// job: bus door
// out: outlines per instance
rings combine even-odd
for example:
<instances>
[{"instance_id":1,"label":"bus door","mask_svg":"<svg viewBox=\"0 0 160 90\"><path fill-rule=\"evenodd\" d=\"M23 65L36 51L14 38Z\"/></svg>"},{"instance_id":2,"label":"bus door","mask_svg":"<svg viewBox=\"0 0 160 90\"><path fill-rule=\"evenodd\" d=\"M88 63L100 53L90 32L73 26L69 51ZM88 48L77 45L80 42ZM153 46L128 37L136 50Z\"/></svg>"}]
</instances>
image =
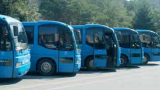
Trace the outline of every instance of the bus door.
<instances>
[{"instance_id":1,"label":"bus door","mask_svg":"<svg viewBox=\"0 0 160 90\"><path fill-rule=\"evenodd\" d=\"M75 39L74 41L73 35L69 28L65 27L61 27L63 26L59 27L61 28L59 31L59 71L62 72L73 72L75 63L75 46L74 48L75 44L74 46Z\"/></svg>"},{"instance_id":2,"label":"bus door","mask_svg":"<svg viewBox=\"0 0 160 90\"><path fill-rule=\"evenodd\" d=\"M142 61L142 57L141 59L142 55L142 50L139 36L137 35L139 34L131 34L130 36L131 50L131 55L130 53L131 57L131 61L129 61L133 64L140 64Z\"/></svg>"},{"instance_id":3,"label":"bus door","mask_svg":"<svg viewBox=\"0 0 160 90\"><path fill-rule=\"evenodd\" d=\"M13 73L14 65L13 67L14 63L14 57L12 49L11 39L9 35L9 33L7 29L7 26L3 24L2 25L0 20L0 71L1 69L0 77L10 78L13 77Z\"/></svg>"},{"instance_id":4,"label":"bus door","mask_svg":"<svg viewBox=\"0 0 160 90\"><path fill-rule=\"evenodd\" d=\"M95 30L93 37L94 45L93 43L94 47L94 64L95 68L106 68L107 64L107 54L105 42L104 35L102 31L98 31L96 32Z\"/></svg>"},{"instance_id":5,"label":"bus door","mask_svg":"<svg viewBox=\"0 0 160 90\"><path fill-rule=\"evenodd\" d=\"M107 66L110 67L116 66L117 62L117 57L116 59L117 55L117 47L114 37L112 33L107 33L105 34L105 38L107 53Z\"/></svg>"},{"instance_id":6,"label":"bus door","mask_svg":"<svg viewBox=\"0 0 160 90\"><path fill-rule=\"evenodd\" d=\"M160 61L159 56L160 58L160 43L158 35L154 34L153 36L152 34L152 43L151 41L152 45L151 48L152 46L152 54L151 52L152 56L152 59L150 60L156 61Z\"/></svg>"}]
</instances>

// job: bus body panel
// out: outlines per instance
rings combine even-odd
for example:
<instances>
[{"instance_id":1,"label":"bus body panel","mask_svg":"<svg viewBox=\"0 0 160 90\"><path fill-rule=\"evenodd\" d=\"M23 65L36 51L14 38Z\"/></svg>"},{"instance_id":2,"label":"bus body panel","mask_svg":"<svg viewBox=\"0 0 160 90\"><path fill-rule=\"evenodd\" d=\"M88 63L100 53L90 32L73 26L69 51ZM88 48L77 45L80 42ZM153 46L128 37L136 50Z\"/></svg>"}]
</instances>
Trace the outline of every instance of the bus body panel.
<instances>
[{"instance_id":1,"label":"bus body panel","mask_svg":"<svg viewBox=\"0 0 160 90\"><path fill-rule=\"evenodd\" d=\"M131 61L130 56L131 58L130 54L131 50L130 49L121 47L121 54L125 55L127 57L129 61L130 64Z\"/></svg>"},{"instance_id":2,"label":"bus body panel","mask_svg":"<svg viewBox=\"0 0 160 90\"><path fill-rule=\"evenodd\" d=\"M156 48L152 48L152 57L151 61L160 61L160 49Z\"/></svg>"},{"instance_id":3,"label":"bus body panel","mask_svg":"<svg viewBox=\"0 0 160 90\"><path fill-rule=\"evenodd\" d=\"M18 25L18 23L23 29L23 27L20 21L17 20L13 18L7 16L1 15L0 16L0 21L4 21L7 26L8 30L9 29L8 33L9 33L11 41L10 39L10 41L12 46L12 50L8 51L1 51L0 49L0 69L1 73L0 74L0 78L16 78L20 77L24 75L29 71L30 65L30 50L28 48L19 50L15 50L16 48L15 44L17 44L17 42L14 42L13 37L13 32L10 25L12 25L14 22L14 25ZM24 36L23 37L24 41L26 39L28 39ZM16 27L19 29L22 29L18 27L20 26L18 26ZM24 35L25 35L26 34L22 34ZM19 34L19 30L18 31ZM26 41L25 43L27 43Z\"/></svg>"},{"instance_id":4,"label":"bus body panel","mask_svg":"<svg viewBox=\"0 0 160 90\"><path fill-rule=\"evenodd\" d=\"M97 59L94 60L94 65L98 68L102 68L107 67L107 57L106 59L102 58L96 58L97 55L98 56L107 56L107 54L106 49L95 49L92 47L86 44L86 29L97 27L97 28L101 27L99 28L106 28L106 26L100 25L73 25L75 26L71 26L75 29L81 29L82 35L82 41L81 50L82 48L81 55L82 62L81 63L81 67L86 67L85 62L87 61L84 61L88 59L86 58L93 57ZM119 47L118 46L117 53L117 61L116 66L119 66L120 64L120 57L119 59L120 55L120 51L121 52Z\"/></svg>"},{"instance_id":5,"label":"bus body panel","mask_svg":"<svg viewBox=\"0 0 160 90\"><path fill-rule=\"evenodd\" d=\"M139 34L135 31L129 28L115 28L113 29L117 32L122 32L124 36L125 35L130 35L128 36L129 40L129 47L124 47L126 48L122 47L121 48L121 54L127 56L128 60L128 64L142 64L142 63L144 59L142 47L137 49L135 48L131 48L131 44L130 46L131 42L131 38L133 34L134 34L138 35ZM140 42L140 47L142 45ZM124 32L126 33L123 33Z\"/></svg>"},{"instance_id":6,"label":"bus body panel","mask_svg":"<svg viewBox=\"0 0 160 90\"><path fill-rule=\"evenodd\" d=\"M14 73L13 70L13 64L14 66L13 57L14 59L13 55L13 51L0 51L0 67L1 73L0 74L0 78L12 78ZM9 63L4 63L7 62Z\"/></svg>"},{"instance_id":7,"label":"bus body panel","mask_svg":"<svg viewBox=\"0 0 160 90\"><path fill-rule=\"evenodd\" d=\"M81 65L81 57L80 53L76 52L76 50L74 51L75 50L69 51L65 51L49 49L41 46L41 45L38 44L38 34L39 26L48 24L55 25L61 25L67 27L69 27L59 22L53 21L54 22L50 21L40 21L36 23L29 22L25 23L22 24L26 27L29 26L33 26L34 28L33 33L34 31L34 42L33 44L29 44L31 47L31 67L30 71L32 72L36 72L37 68L37 66L36 66L38 61L44 58L48 58L54 61L56 65L56 72L58 73L62 72L67 73L71 73L79 71L79 70L81 66L80 63ZM73 35L72 37L74 37ZM75 47L75 44L74 45Z\"/></svg>"},{"instance_id":8,"label":"bus body panel","mask_svg":"<svg viewBox=\"0 0 160 90\"><path fill-rule=\"evenodd\" d=\"M159 47L153 47L153 46L150 46L150 47L144 47L144 54L147 54L149 57L150 58L150 61L160 61L160 46ZM151 39L153 36L157 36L160 37L160 36L158 36L158 34L157 33L150 30L137 30L137 31L140 35L141 36L141 34L146 34L151 36ZM152 40L152 41L154 41ZM160 41L159 41L160 42ZM160 44L159 45L160 45Z\"/></svg>"},{"instance_id":9,"label":"bus body panel","mask_svg":"<svg viewBox=\"0 0 160 90\"><path fill-rule=\"evenodd\" d=\"M30 63L31 65L30 60L30 52L29 54L30 50L29 49L25 49L27 50L15 51L15 63L14 63L16 66L16 63L22 63L22 65L18 67L15 67L14 71L16 74L15 73L14 77L18 77L23 75L27 73L28 72L30 68Z\"/></svg>"},{"instance_id":10,"label":"bus body panel","mask_svg":"<svg viewBox=\"0 0 160 90\"><path fill-rule=\"evenodd\" d=\"M140 49L131 49L131 55L130 53L131 57L130 62L132 64L141 64L143 59L142 59L141 55L142 57L142 50Z\"/></svg>"}]
</instances>

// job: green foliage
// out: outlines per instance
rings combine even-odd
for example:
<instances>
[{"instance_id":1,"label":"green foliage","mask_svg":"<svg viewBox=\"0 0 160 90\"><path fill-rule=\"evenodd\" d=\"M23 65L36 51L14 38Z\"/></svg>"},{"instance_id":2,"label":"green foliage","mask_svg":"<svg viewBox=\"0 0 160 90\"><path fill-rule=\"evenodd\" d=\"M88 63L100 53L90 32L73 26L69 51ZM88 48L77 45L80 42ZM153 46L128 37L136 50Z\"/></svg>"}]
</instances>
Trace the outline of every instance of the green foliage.
<instances>
[{"instance_id":1,"label":"green foliage","mask_svg":"<svg viewBox=\"0 0 160 90\"><path fill-rule=\"evenodd\" d=\"M160 1L158 0L133 0L129 1L123 0L38 0L36 1L41 3L38 7L37 3L33 4L28 3L32 0L0 0L0 14L3 14L18 18L22 21L36 21L40 19L49 20L59 21L70 24L85 24L89 23L100 24L106 25L112 27L127 27L139 29L148 29L160 32Z\"/></svg>"},{"instance_id":2,"label":"green foliage","mask_svg":"<svg viewBox=\"0 0 160 90\"><path fill-rule=\"evenodd\" d=\"M38 11L38 8L36 4L30 5L29 6L29 1L31 0L1 0L0 3L0 14L8 15L13 17L17 18L22 21L35 21L39 20L40 15Z\"/></svg>"},{"instance_id":3,"label":"green foliage","mask_svg":"<svg viewBox=\"0 0 160 90\"><path fill-rule=\"evenodd\" d=\"M72 22L72 24L84 24L89 23L104 24L104 25L120 27L120 26L127 27L132 27L131 21L132 23L132 17L129 16L126 9L121 1L115 0L41 0L40 11L43 17L43 19L54 20L64 22L70 24L68 23Z\"/></svg>"}]
</instances>

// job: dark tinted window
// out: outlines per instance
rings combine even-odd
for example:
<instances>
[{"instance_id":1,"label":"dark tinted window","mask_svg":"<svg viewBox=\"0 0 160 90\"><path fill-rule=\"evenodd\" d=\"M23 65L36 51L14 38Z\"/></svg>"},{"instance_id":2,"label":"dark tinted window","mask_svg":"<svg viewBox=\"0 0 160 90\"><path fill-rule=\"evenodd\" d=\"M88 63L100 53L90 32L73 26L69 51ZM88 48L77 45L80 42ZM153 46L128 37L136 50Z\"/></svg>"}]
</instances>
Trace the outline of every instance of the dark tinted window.
<instances>
[{"instance_id":1,"label":"dark tinted window","mask_svg":"<svg viewBox=\"0 0 160 90\"><path fill-rule=\"evenodd\" d=\"M131 48L141 48L141 42L138 34L131 34Z\"/></svg>"},{"instance_id":2,"label":"dark tinted window","mask_svg":"<svg viewBox=\"0 0 160 90\"><path fill-rule=\"evenodd\" d=\"M59 39L58 31L57 27L56 27L52 25L42 25L40 26L39 27L39 32L37 33L39 33L38 37L38 41L39 45L40 45L49 49L58 49L58 46L57 48Z\"/></svg>"},{"instance_id":3,"label":"dark tinted window","mask_svg":"<svg viewBox=\"0 0 160 90\"><path fill-rule=\"evenodd\" d=\"M6 25L2 24L0 24L0 50L3 51L10 51L12 47L12 46L9 34L8 30Z\"/></svg>"},{"instance_id":4,"label":"dark tinted window","mask_svg":"<svg viewBox=\"0 0 160 90\"><path fill-rule=\"evenodd\" d=\"M46 24L44 25L39 26L39 42L38 40L39 45L40 45L46 48L51 49L56 49L68 51L69 50L73 50L74 48L73 39L73 35L72 31L68 28L63 26L58 25Z\"/></svg>"},{"instance_id":5,"label":"dark tinted window","mask_svg":"<svg viewBox=\"0 0 160 90\"><path fill-rule=\"evenodd\" d=\"M74 29L74 33L77 45L78 44L82 44L82 29Z\"/></svg>"},{"instance_id":6,"label":"dark tinted window","mask_svg":"<svg viewBox=\"0 0 160 90\"><path fill-rule=\"evenodd\" d=\"M26 26L24 27L28 38L28 42L29 44L33 44L34 42L34 26Z\"/></svg>"},{"instance_id":7,"label":"dark tinted window","mask_svg":"<svg viewBox=\"0 0 160 90\"><path fill-rule=\"evenodd\" d=\"M140 39L142 43L142 46L145 47L151 47L151 41L152 43L151 39L151 35L146 33L147 34L140 33Z\"/></svg>"},{"instance_id":8,"label":"dark tinted window","mask_svg":"<svg viewBox=\"0 0 160 90\"><path fill-rule=\"evenodd\" d=\"M105 37L104 39L105 31L104 33L105 29L103 28L90 28L86 30L86 43L90 46L95 47L97 49L105 49Z\"/></svg>"},{"instance_id":9,"label":"dark tinted window","mask_svg":"<svg viewBox=\"0 0 160 90\"><path fill-rule=\"evenodd\" d=\"M118 31L114 32L116 33L117 37L120 47L126 48L130 48L130 35L129 34Z\"/></svg>"},{"instance_id":10,"label":"dark tinted window","mask_svg":"<svg viewBox=\"0 0 160 90\"><path fill-rule=\"evenodd\" d=\"M160 48L160 43L159 36L157 34L153 34L152 37L152 47L155 48Z\"/></svg>"},{"instance_id":11,"label":"dark tinted window","mask_svg":"<svg viewBox=\"0 0 160 90\"><path fill-rule=\"evenodd\" d=\"M70 29L69 31L69 28L63 27L59 27L59 30L58 30L60 34L60 40L59 49L61 50L65 50L69 51L74 49L73 38L73 34Z\"/></svg>"}]
</instances>

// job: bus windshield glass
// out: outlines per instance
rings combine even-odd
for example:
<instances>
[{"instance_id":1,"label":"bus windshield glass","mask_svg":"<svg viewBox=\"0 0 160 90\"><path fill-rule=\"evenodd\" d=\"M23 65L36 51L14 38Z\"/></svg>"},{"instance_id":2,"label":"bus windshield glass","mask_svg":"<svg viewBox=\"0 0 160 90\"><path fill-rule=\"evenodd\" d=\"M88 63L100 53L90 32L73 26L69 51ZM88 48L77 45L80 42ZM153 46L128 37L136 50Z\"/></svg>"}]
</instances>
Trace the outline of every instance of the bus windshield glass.
<instances>
[{"instance_id":1,"label":"bus windshield glass","mask_svg":"<svg viewBox=\"0 0 160 90\"><path fill-rule=\"evenodd\" d=\"M131 47L134 48L141 48L141 42L138 34L131 34Z\"/></svg>"},{"instance_id":2,"label":"bus windshield glass","mask_svg":"<svg viewBox=\"0 0 160 90\"><path fill-rule=\"evenodd\" d=\"M16 50L27 49L28 47L27 37L23 27L22 24L18 23L14 23L10 24L10 27L12 32L15 45ZM17 31L18 31L17 34L16 36L14 32Z\"/></svg>"},{"instance_id":3,"label":"bus windshield glass","mask_svg":"<svg viewBox=\"0 0 160 90\"><path fill-rule=\"evenodd\" d=\"M82 43L81 30L79 29L74 29L74 33L77 45L78 44L82 44Z\"/></svg>"},{"instance_id":4,"label":"bus windshield glass","mask_svg":"<svg viewBox=\"0 0 160 90\"><path fill-rule=\"evenodd\" d=\"M0 50L3 51L10 51L12 47L11 42L11 40L9 34L8 29L6 24L0 24Z\"/></svg>"},{"instance_id":5,"label":"bus windshield glass","mask_svg":"<svg viewBox=\"0 0 160 90\"><path fill-rule=\"evenodd\" d=\"M120 47L125 48L130 48L130 35L127 33L126 33L119 31L115 31L117 37Z\"/></svg>"},{"instance_id":6,"label":"bus windshield glass","mask_svg":"<svg viewBox=\"0 0 160 90\"><path fill-rule=\"evenodd\" d=\"M155 35L152 36L153 45L152 46L156 48L160 48L160 43L159 36L155 34Z\"/></svg>"}]
</instances>

